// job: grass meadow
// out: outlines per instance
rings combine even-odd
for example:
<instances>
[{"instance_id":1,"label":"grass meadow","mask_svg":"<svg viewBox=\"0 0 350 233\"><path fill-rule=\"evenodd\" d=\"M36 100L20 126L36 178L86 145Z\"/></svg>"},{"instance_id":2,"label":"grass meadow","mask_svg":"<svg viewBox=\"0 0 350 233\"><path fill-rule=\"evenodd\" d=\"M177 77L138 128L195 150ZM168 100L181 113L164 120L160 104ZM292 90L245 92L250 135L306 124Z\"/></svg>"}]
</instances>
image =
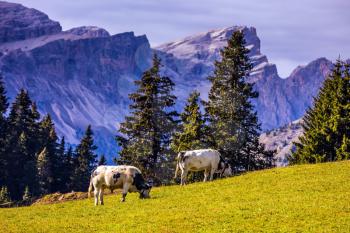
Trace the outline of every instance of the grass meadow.
<instances>
[{"instance_id":1,"label":"grass meadow","mask_svg":"<svg viewBox=\"0 0 350 233\"><path fill-rule=\"evenodd\" d=\"M184 187L178 186L171 186L154 188L151 192L151 199L143 200L138 199L138 194L128 194L125 204L119 202L121 195L111 195L105 196L105 205L94 207L92 198L55 204L5 209L0 209L0 232L93 232L261 232L350 232L350 161L310 165L303 165L252 172L230 178L218 180L212 182L191 184Z\"/></svg>"}]
</instances>

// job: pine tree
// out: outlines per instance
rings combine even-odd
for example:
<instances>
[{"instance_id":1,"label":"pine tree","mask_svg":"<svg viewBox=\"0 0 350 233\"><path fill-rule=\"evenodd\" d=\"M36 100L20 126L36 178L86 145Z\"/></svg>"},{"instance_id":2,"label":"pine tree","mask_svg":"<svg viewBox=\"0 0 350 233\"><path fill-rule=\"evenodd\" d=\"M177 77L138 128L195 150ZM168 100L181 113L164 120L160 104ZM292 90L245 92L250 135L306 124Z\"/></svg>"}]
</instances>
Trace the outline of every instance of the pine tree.
<instances>
[{"instance_id":1,"label":"pine tree","mask_svg":"<svg viewBox=\"0 0 350 233\"><path fill-rule=\"evenodd\" d=\"M174 135L173 141L171 145L174 152L178 152L182 151L200 149L207 148L208 144L206 141L207 138L205 137L207 129L204 118L201 112L200 107L200 103L199 96L200 98L200 93L194 90L189 96L186 104L183 111L180 115L181 119L181 123L178 131ZM188 177L188 181L191 182L203 180L203 172L192 172ZM176 166L174 163L174 167Z\"/></svg>"},{"instance_id":2,"label":"pine tree","mask_svg":"<svg viewBox=\"0 0 350 233\"><path fill-rule=\"evenodd\" d=\"M49 153L46 146L38 156L37 162L38 176L40 188L41 190L41 194L46 194L50 193L52 184L54 179L53 178L51 161L49 157Z\"/></svg>"},{"instance_id":3,"label":"pine tree","mask_svg":"<svg viewBox=\"0 0 350 233\"><path fill-rule=\"evenodd\" d=\"M94 144L93 133L90 124L86 130L85 134L76 149L76 166L73 179L73 183L75 187L75 191L86 191L88 187L91 173L96 166L96 162L97 155L93 152L98 148Z\"/></svg>"},{"instance_id":4,"label":"pine tree","mask_svg":"<svg viewBox=\"0 0 350 233\"><path fill-rule=\"evenodd\" d=\"M71 155L72 151L70 151L70 154L67 154L65 150L65 137L62 137L58 147L56 151L56 157L60 162L58 163L57 170L55 175L57 184L57 190L61 192L67 192L69 189L69 185L71 181L72 168L72 157ZM72 150L71 147L70 150Z\"/></svg>"},{"instance_id":5,"label":"pine tree","mask_svg":"<svg viewBox=\"0 0 350 233\"><path fill-rule=\"evenodd\" d=\"M66 153L65 154L66 160L67 162L65 168L65 192L74 190L74 176L75 172L77 169L77 160L76 160L74 155L73 148L70 146L69 146Z\"/></svg>"},{"instance_id":6,"label":"pine tree","mask_svg":"<svg viewBox=\"0 0 350 233\"><path fill-rule=\"evenodd\" d=\"M348 159L348 144L350 136L350 83L349 66L342 61L338 60L334 66L334 69L324 82L322 87L319 92L318 96L314 99L314 103L312 107L308 109L303 119L303 124L304 134L300 138L300 143L295 143L297 148L290 158L290 163L314 163L344 159Z\"/></svg>"},{"instance_id":7,"label":"pine tree","mask_svg":"<svg viewBox=\"0 0 350 233\"><path fill-rule=\"evenodd\" d=\"M6 186L2 186L0 192L0 204L7 203L7 202L11 202L11 198L7 188Z\"/></svg>"},{"instance_id":8,"label":"pine tree","mask_svg":"<svg viewBox=\"0 0 350 233\"><path fill-rule=\"evenodd\" d=\"M245 46L244 34L240 31L236 31L228 41L228 44L221 52L222 61L215 61L215 68L214 75L208 78L212 84L209 94L209 100L206 104L205 108L209 123L212 147L216 148L228 159L232 166L240 169L244 168L246 170L258 169L257 158L263 158L262 149L264 146L260 144L258 139L260 130L260 126L258 122L257 114L254 110L251 100L258 97L258 93L253 90L253 83L248 83L247 79L252 66L248 57L249 50Z\"/></svg>"},{"instance_id":9,"label":"pine tree","mask_svg":"<svg viewBox=\"0 0 350 233\"><path fill-rule=\"evenodd\" d=\"M46 158L48 161L47 163L50 167L46 169L49 169L52 177L50 177L51 181L49 190L47 190L47 193L55 192L59 191L62 183L62 174L61 174L63 166L62 162L62 158L58 158L58 145L57 141L58 139L57 135L55 131L54 123L53 123L50 115L48 113L43 119L40 123L39 127L40 135L40 142L41 148L45 148L46 152Z\"/></svg>"},{"instance_id":10,"label":"pine tree","mask_svg":"<svg viewBox=\"0 0 350 233\"><path fill-rule=\"evenodd\" d=\"M27 201L31 199L32 197L32 195L31 194L28 186L26 186L25 189L22 199L23 201Z\"/></svg>"},{"instance_id":11,"label":"pine tree","mask_svg":"<svg viewBox=\"0 0 350 233\"><path fill-rule=\"evenodd\" d=\"M30 190L37 190L36 169L36 155L40 148L40 144L38 138L39 133L37 120L40 116L37 112L35 107L29 97L28 92L21 90L11 108L8 120L8 132L6 136L6 141L5 152L7 156L7 168L8 173L7 186L11 194L11 198L15 200L21 200L25 188L28 184Z\"/></svg>"},{"instance_id":12,"label":"pine tree","mask_svg":"<svg viewBox=\"0 0 350 233\"><path fill-rule=\"evenodd\" d=\"M6 96L6 92L5 87L3 82L3 78L0 72L0 139L1 139L6 135L4 135L6 127L6 117L5 115L7 111L9 104L8 105L8 100ZM1 140L0 142L1 144Z\"/></svg>"},{"instance_id":13,"label":"pine tree","mask_svg":"<svg viewBox=\"0 0 350 233\"><path fill-rule=\"evenodd\" d=\"M161 179L166 182L170 167L169 163L173 160L173 155L170 149L170 145L171 137L177 126L176 116L178 115L176 111L172 110L175 103L176 98L172 93L174 85L170 78L166 77L160 75L161 60L155 55L153 59L153 66L148 70L144 72L140 80L134 81L138 88L137 91L129 96L132 102L130 106L131 114L125 118L125 122L121 123L119 131L121 135L117 137L117 142L121 147L120 156L118 160L118 164L131 164L140 168L146 177L153 178L156 183L160 183Z\"/></svg>"},{"instance_id":14,"label":"pine tree","mask_svg":"<svg viewBox=\"0 0 350 233\"><path fill-rule=\"evenodd\" d=\"M341 145L336 151L336 160L349 160L350 158L350 139L345 135L343 135L343 140Z\"/></svg>"},{"instance_id":15,"label":"pine tree","mask_svg":"<svg viewBox=\"0 0 350 233\"><path fill-rule=\"evenodd\" d=\"M8 176L6 167L7 167L6 159L5 146L5 141L7 129L7 119L5 115L9 106L3 81L1 73L0 74L0 186L1 188L4 184L5 186L5 180L6 180Z\"/></svg>"},{"instance_id":16,"label":"pine tree","mask_svg":"<svg viewBox=\"0 0 350 233\"><path fill-rule=\"evenodd\" d=\"M99 159L98 164L98 166L105 165L107 164L107 161L105 155L102 154Z\"/></svg>"},{"instance_id":17,"label":"pine tree","mask_svg":"<svg viewBox=\"0 0 350 233\"><path fill-rule=\"evenodd\" d=\"M201 149L207 147L204 141L205 129L205 123L204 119L200 110L199 102L199 98L200 94L196 90L190 94L190 95L184 108L184 112L180 114L182 123L179 131L175 133L174 138L172 145L173 151L178 152L188 150Z\"/></svg>"}]
</instances>

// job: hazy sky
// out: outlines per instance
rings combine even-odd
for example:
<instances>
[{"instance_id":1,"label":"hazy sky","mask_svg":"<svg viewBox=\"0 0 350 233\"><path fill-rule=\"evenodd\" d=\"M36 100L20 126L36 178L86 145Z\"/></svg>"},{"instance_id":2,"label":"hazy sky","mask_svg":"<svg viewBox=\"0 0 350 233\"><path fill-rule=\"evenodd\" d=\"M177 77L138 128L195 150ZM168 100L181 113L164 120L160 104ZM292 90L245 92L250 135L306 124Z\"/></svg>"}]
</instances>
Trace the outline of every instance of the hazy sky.
<instances>
[{"instance_id":1,"label":"hazy sky","mask_svg":"<svg viewBox=\"0 0 350 233\"><path fill-rule=\"evenodd\" d=\"M195 33L236 25L256 26L258 35L261 40L262 53L266 55L271 62L277 64L280 76L285 77L298 65L303 65L319 57L326 57L333 60L339 56L350 59L350 0L72 0L68 1L60 0L12 0L26 6L35 8L48 14L50 18L60 22L64 30L74 27L86 25L98 26L106 29L112 34L128 31L134 31L136 35L146 34L151 44L156 45L175 40Z\"/></svg>"}]
</instances>

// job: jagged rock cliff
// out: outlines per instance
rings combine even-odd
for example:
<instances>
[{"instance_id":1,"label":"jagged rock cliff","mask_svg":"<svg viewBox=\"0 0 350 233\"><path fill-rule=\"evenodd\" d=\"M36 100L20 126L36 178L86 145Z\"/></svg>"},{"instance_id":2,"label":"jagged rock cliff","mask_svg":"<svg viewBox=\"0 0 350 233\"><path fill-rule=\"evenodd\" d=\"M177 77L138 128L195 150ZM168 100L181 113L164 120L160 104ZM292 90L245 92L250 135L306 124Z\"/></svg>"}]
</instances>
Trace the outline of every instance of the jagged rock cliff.
<instances>
[{"instance_id":1,"label":"jagged rock cliff","mask_svg":"<svg viewBox=\"0 0 350 233\"><path fill-rule=\"evenodd\" d=\"M210 86L207 78L213 70L213 62L220 58L219 52L226 44L227 40L235 30L243 30L254 67L249 81L255 82L260 95L255 104L263 129L267 130L279 127L299 118L303 115L331 67L331 62L324 58L318 59L303 67L299 67L286 79L281 79L278 75L276 66L268 61L267 57L260 52L260 41L254 27L237 26L198 34L179 41L165 44L152 50L146 36L135 36L132 32L110 35L106 30L96 27L81 27L63 31L58 23L49 19L44 13L15 4L0 1L0 70L4 74L6 87L12 100L20 88L27 88L31 96L38 104L40 113L50 113L55 123L60 136L65 136L70 143L75 144L88 124L92 124L100 154L104 153L110 158L116 155L116 147L114 137L117 133L117 127L127 113L128 95L134 88L133 81L139 78L141 73L149 67L153 51L159 53L163 60L164 66L163 72L171 77L176 84L176 94L179 99L178 110L191 91L197 88L205 99Z\"/></svg>"},{"instance_id":2,"label":"jagged rock cliff","mask_svg":"<svg viewBox=\"0 0 350 233\"><path fill-rule=\"evenodd\" d=\"M177 78L179 84L177 88L180 95L187 95L190 90L197 89L202 91L204 99L210 87L207 77L213 72L215 60L220 59L219 50L227 45L227 40L235 30L241 30L244 32L247 46L251 51L249 55L254 66L249 81L255 83L255 88L259 93L259 97L255 103L259 118L262 124L262 129L267 130L282 126L301 117L312 101L312 97L316 95L320 86L332 67L332 63L324 58L318 59L304 66L297 67L287 79L283 79L278 76L277 69L275 65L268 62L267 57L260 52L260 41L256 33L255 27L232 27L219 30L215 30L189 37L182 40L162 45L154 49L160 51L167 68L171 69L170 75Z\"/></svg>"},{"instance_id":3,"label":"jagged rock cliff","mask_svg":"<svg viewBox=\"0 0 350 233\"><path fill-rule=\"evenodd\" d=\"M62 29L59 23L51 20L49 18L46 14L34 9L27 8L19 4L4 2L0 1L0 43L21 40L38 37L40 36L53 34L61 32Z\"/></svg>"},{"instance_id":4,"label":"jagged rock cliff","mask_svg":"<svg viewBox=\"0 0 350 233\"><path fill-rule=\"evenodd\" d=\"M299 142L299 138L303 133L302 123L301 125L302 119L297 120L292 122L279 128L268 131L260 135L260 142L266 144L266 149L271 150L276 150L275 160L276 158L276 166L280 167L288 165L288 161L287 157L290 156L292 152L295 147L293 142Z\"/></svg>"}]
</instances>

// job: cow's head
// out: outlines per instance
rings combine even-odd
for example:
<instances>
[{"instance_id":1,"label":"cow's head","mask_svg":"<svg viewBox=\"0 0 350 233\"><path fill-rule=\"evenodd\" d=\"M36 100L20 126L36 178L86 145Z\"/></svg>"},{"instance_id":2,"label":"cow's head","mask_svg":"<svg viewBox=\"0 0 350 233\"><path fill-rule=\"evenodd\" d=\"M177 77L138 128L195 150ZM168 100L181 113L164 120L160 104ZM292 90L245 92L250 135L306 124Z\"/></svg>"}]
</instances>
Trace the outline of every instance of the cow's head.
<instances>
[{"instance_id":1,"label":"cow's head","mask_svg":"<svg viewBox=\"0 0 350 233\"><path fill-rule=\"evenodd\" d=\"M220 176L225 176L223 177L231 176L233 174L232 169L229 163L226 161L220 156L220 160L218 168L218 173L220 173Z\"/></svg>"},{"instance_id":2,"label":"cow's head","mask_svg":"<svg viewBox=\"0 0 350 233\"><path fill-rule=\"evenodd\" d=\"M221 175L225 177L232 176L233 172L232 173L232 169L229 163L225 162L224 167L221 173Z\"/></svg>"},{"instance_id":3,"label":"cow's head","mask_svg":"<svg viewBox=\"0 0 350 233\"><path fill-rule=\"evenodd\" d=\"M152 182L148 182L143 184L141 189L139 191L140 195L139 198L141 199L145 199L150 198L150 193L152 186Z\"/></svg>"}]
</instances>

